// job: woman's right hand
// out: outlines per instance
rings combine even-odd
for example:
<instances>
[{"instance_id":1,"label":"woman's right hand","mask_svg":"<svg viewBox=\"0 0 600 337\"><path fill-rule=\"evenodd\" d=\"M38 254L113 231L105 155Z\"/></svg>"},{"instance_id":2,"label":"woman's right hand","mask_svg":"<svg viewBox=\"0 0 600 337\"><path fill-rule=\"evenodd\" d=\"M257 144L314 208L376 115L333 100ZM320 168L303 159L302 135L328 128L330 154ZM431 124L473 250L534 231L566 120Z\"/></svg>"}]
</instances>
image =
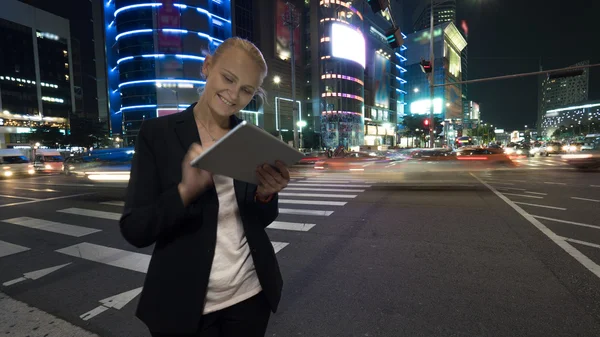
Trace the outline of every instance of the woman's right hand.
<instances>
[{"instance_id":1,"label":"woman's right hand","mask_svg":"<svg viewBox=\"0 0 600 337\"><path fill-rule=\"evenodd\" d=\"M182 163L182 180L178 186L178 190L184 205L187 206L213 184L213 178L211 173L207 171L191 166L190 164L192 160L202 154L203 150L202 146L195 142L189 149Z\"/></svg>"}]
</instances>

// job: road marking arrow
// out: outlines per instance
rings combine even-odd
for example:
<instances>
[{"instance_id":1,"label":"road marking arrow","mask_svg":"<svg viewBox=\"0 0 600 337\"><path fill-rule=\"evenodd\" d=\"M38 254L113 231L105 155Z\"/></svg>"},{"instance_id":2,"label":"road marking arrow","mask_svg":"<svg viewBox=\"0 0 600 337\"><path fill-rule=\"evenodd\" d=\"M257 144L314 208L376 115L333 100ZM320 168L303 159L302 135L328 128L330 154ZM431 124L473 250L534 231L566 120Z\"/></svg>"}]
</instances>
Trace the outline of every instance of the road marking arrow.
<instances>
[{"instance_id":1,"label":"road marking arrow","mask_svg":"<svg viewBox=\"0 0 600 337\"><path fill-rule=\"evenodd\" d=\"M38 270L22 274L25 276L19 278L8 281L3 283L3 286L10 286L21 282L29 279L32 280L36 280L51 273L60 269L72 263L67 263L65 264L56 266L48 268Z\"/></svg>"},{"instance_id":2,"label":"road marking arrow","mask_svg":"<svg viewBox=\"0 0 600 337\"><path fill-rule=\"evenodd\" d=\"M121 293L99 301L99 302L103 304L81 315L80 318L84 320L88 320L94 317L111 308L118 310L122 309L127 304L141 293L143 286L135 289Z\"/></svg>"}]
</instances>

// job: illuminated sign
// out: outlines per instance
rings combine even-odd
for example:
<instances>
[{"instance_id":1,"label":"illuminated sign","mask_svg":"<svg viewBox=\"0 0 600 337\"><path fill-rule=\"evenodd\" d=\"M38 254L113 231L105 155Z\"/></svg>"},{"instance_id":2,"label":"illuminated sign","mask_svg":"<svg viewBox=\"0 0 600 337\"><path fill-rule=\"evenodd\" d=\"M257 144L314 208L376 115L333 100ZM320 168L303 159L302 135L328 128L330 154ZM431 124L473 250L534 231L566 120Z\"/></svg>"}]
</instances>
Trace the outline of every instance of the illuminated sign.
<instances>
[{"instance_id":1,"label":"illuminated sign","mask_svg":"<svg viewBox=\"0 0 600 337\"><path fill-rule=\"evenodd\" d=\"M410 104L410 110L411 114L421 115L430 113L431 101L427 99L416 101ZM442 110L443 102L441 98L435 98L433 101L434 110L434 114L441 114Z\"/></svg>"},{"instance_id":2,"label":"illuminated sign","mask_svg":"<svg viewBox=\"0 0 600 337\"><path fill-rule=\"evenodd\" d=\"M358 31L346 25L336 23L332 23L332 28L331 36L332 44L332 56L338 58L342 58L357 62L365 69L366 58L365 53L365 41L363 35Z\"/></svg>"}]
</instances>

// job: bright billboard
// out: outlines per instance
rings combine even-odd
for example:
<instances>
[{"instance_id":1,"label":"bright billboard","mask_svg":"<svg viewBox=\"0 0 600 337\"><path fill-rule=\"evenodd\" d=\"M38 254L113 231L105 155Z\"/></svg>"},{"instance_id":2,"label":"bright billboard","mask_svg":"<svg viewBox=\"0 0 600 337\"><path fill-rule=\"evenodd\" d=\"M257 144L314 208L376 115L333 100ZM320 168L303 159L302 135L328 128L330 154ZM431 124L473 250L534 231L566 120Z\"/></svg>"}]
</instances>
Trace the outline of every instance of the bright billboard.
<instances>
[{"instance_id":1,"label":"bright billboard","mask_svg":"<svg viewBox=\"0 0 600 337\"><path fill-rule=\"evenodd\" d=\"M410 110L411 114L418 115L424 115L430 113L431 101L428 99L421 100L415 101L410 104ZM433 101L434 110L434 114L442 114L442 108L443 102L441 98L435 98Z\"/></svg>"},{"instance_id":2,"label":"bright billboard","mask_svg":"<svg viewBox=\"0 0 600 337\"><path fill-rule=\"evenodd\" d=\"M365 41L363 35L358 31L344 24L334 23L332 24L331 35L332 57L347 59L359 63L365 69L366 58L365 53Z\"/></svg>"},{"instance_id":3,"label":"bright billboard","mask_svg":"<svg viewBox=\"0 0 600 337\"><path fill-rule=\"evenodd\" d=\"M375 93L374 102L375 106L380 107L387 109L389 108L389 102L390 82L389 78L390 70L390 62L387 58L376 52L374 52L373 65L373 92Z\"/></svg>"}]
</instances>

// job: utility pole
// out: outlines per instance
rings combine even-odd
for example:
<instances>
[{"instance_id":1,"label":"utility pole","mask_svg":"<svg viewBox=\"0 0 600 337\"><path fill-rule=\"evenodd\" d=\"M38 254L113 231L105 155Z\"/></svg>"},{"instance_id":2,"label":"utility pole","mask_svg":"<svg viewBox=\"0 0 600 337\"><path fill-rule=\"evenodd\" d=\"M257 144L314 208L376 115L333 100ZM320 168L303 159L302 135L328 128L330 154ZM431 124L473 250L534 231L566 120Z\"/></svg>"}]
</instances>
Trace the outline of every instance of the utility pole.
<instances>
[{"instance_id":1,"label":"utility pole","mask_svg":"<svg viewBox=\"0 0 600 337\"><path fill-rule=\"evenodd\" d=\"M434 105L434 76L435 72L434 55L434 0L431 0L430 15L430 62L431 66L430 81L430 148L434 147L435 136Z\"/></svg>"},{"instance_id":2,"label":"utility pole","mask_svg":"<svg viewBox=\"0 0 600 337\"><path fill-rule=\"evenodd\" d=\"M288 10L283 14L283 21L284 25L288 27L290 32L290 42L291 64L291 71L292 109L293 124L294 148L299 149L298 117L298 110L296 102L296 89L295 66L295 47L294 34L295 30L299 25L299 17L295 10L295 6L288 1L286 4Z\"/></svg>"}]
</instances>

